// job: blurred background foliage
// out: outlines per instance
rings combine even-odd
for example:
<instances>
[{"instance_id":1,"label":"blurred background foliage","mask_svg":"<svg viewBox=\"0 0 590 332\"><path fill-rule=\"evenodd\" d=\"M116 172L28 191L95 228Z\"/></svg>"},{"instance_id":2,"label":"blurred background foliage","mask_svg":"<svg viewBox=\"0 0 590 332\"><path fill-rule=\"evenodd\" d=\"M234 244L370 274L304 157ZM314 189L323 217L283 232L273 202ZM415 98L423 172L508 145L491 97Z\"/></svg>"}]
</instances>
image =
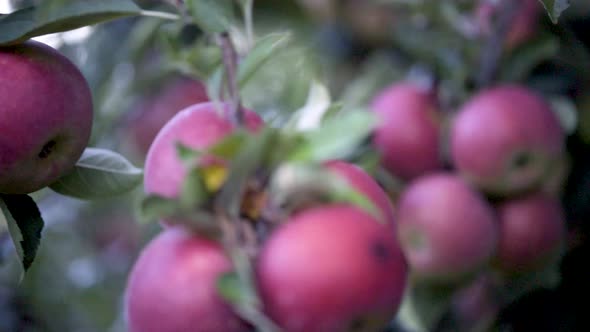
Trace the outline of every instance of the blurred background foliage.
<instances>
[{"instance_id":1,"label":"blurred background foliage","mask_svg":"<svg viewBox=\"0 0 590 332\"><path fill-rule=\"evenodd\" d=\"M341 101L345 109L366 103L378 90L394 81L410 77L440 84L445 111L451 112L487 79L486 57L498 46L476 33L471 20L475 1L349 0L294 0L288 1L254 0L254 22L256 37L271 33L288 33L288 43L280 47L241 90L244 104L260 113L270 123L280 125L288 115L305 104L312 80L323 82L334 100ZM34 331L103 332L125 331L122 303L127 275L140 250L159 228L157 224L141 224L134 214L141 188L130 194L92 203L66 198L50 192L38 192L36 196L47 225L37 259L22 283L18 283L18 264L8 233L0 230L0 332ZM196 26L145 17L118 20L65 33L40 38L56 47L79 66L89 82L94 93L95 121L91 145L119 151L141 167L150 143L160 126L179 109L205 98L214 87L213 73L220 60L219 50ZM587 331L588 319L585 307L589 294L590 276L585 267L588 261L588 223L590 216L590 48L590 1L575 0L556 26L543 14L530 24L532 36L521 42L516 36L499 56L499 80L525 83L552 99L565 122L571 128L568 144L571 160L571 171L563 193L571 237L569 251L561 266L561 283L555 290L543 289L532 292L506 309L500 318L502 331ZM136 0L142 8L174 12L174 1ZM36 2L26 0L0 0L0 8L18 9ZM248 45L243 31L235 31L234 37L239 49Z\"/></svg>"}]
</instances>

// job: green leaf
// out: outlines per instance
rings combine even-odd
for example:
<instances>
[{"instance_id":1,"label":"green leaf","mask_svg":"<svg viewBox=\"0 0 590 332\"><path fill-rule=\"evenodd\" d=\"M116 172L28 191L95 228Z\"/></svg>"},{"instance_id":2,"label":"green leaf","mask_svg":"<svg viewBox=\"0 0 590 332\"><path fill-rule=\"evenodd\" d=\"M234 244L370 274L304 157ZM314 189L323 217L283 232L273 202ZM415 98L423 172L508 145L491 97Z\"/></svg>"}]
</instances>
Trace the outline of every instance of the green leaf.
<instances>
[{"instance_id":1,"label":"green leaf","mask_svg":"<svg viewBox=\"0 0 590 332\"><path fill-rule=\"evenodd\" d=\"M106 198L115 195L122 194L131 190L141 183L143 176L142 169L135 167L126 159L120 154L107 150L95 148L87 148L82 155L76 164L73 170L48 187L61 194L82 199L89 199Z\"/></svg>"},{"instance_id":2,"label":"green leaf","mask_svg":"<svg viewBox=\"0 0 590 332\"><path fill-rule=\"evenodd\" d=\"M551 20L555 24L557 24L560 16L570 5L570 0L539 0L546 10Z\"/></svg>"},{"instance_id":3,"label":"green leaf","mask_svg":"<svg viewBox=\"0 0 590 332\"><path fill-rule=\"evenodd\" d=\"M552 96L548 96L546 97L552 105L552 109L555 113L560 122L561 125L567 135L573 134L576 130L578 126L578 115L579 113L575 103L571 98L565 96L559 95Z\"/></svg>"},{"instance_id":4,"label":"green leaf","mask_svg":"<svg viewBox=\"0 0 590 332\"><path fill-rule=\"evenodd\" d=\"M236 130L231 134L226 136L221 140L217 143L207 149L207 153L222 158L227 159L235 157L242 147L249 136L247 132L243 130Z\"/></svg>"},{"instance_id":5,"label":"green leaf","mask_svg":"<svg viewBox=\"0 0 590 332\"><path fill-rule=\"evenodd\" d=\"M244 319L254 325L256 331L265 332L279 332L282 330L272 322L269 318L264 315L262 308L262 304L257 293L252 266L250 260L242 249L237 247L229 253L236 271L223 274L217 279L217 289L220 295L231 304L235 311Z\"/></svg>"},{"instance_id":6,"label":"green leaf","mask_svg":"<svg viewBox=\"0 0 590 332\"><path fill-rule=\"evenodd\" d=\"M209 155L219 157L223 159L230 159L236 156L249 136L247 132L243 130L237 130L228 135L224 136L220 141L205 149L199 150L193 149L181 143L176 143L177 154L182 161L189 167L192 167L197 164L199 159L205 155Z\"/></svg>"},{"instance_id":7,"label":"green leaf","mask_svg":"<svg viewBox=\"0 0 590 332\"><path fill-rule=\"evenodd\" d=\"M270 196L276 205L280 206L287 210L292 211L298 210L300 207L320 202L347 203L354 205L364 210L374 216L379 222L385 222L382 218L381 212L374 203L363 194L355 189L338 175L322 167L315 165L309 165L294 163L288 163L281 166L273 175L271 182L271 192Z\"/></svg>"},{"instance_id":8,"label":"green leaf","mask_svg":"<svg viewBox=\"0 0 590 332\"><path fill-rule=\"evenodd\" d=\"M272 33L259 40L254 47L241 62L238 69L238 83L241 88L249 81L259 68L271 58L275 51L288 44L292 34L286 33Z\"/></svg>"},{"instance_id":9,"label":"green leaf","mask_svg":"<svg viewBox=\"0 0 590 332\"><path fill-rule=\"evenodd\" d=\"M203 151L197 150L190 147L186 145L181 142L176 142L175 146L176 150L176 153L180 160L182 160L185 165L187 165L194 164L197 159L203 155Z\"/></svg>"},{"instance_id":10,"label":"green leaf","mask_svg":"<svg viewBox=\"0 0 590 332\"><path fill-rule=\"evenodd\" d=\"M332 159L340 159L345 158L351 154L359 147L362 142L373 130L377 120L374 114L364 110L347 112L338 117L327 119L323 125L315 130L304 133L304 143L294 150L289 158L290 161L324 161Z\"/></svg>"},{"instance_id":11,"label":"green leaf","mask_svg":"<svg viewBox=\"0 0 590 332\"><path fill-rule=\"evenodd\" d=\"M222 297L230 303L235 306L242 306L248 303L248 297L249 297L242 284L237 273L233 272L222 274L217 281L217 287L218 291Z\"/></svg>"},{"instance_id":12,"label":"green leaf","mask_svg":"<svg viewBox=\"0 0 590 332\"><path fill-rule=\"evenodd\" d=\"M428 284L409 284L405 294L397 318L403 327L410 330L418 332L423 332L432 331L435 325L449 307L455 288L444 286Z\"/></svg>"},{"instance_id":13,"label":"green leaf","mask_svg":"<svg viewBox=\"0 0 590 332\"><path fill-rule=\"evenodd\" d=\"M235 10L233 0L188 0L186 3L195 23L205 31L211 33L220 33L228 30L235 18Z\"/></svg>"},{"instance_id":14,"label":"green leaf","mask_svg":"<svg viewBox=\"0 0 590 332\"><path fill-rule=\"evenodd\" d=\"M189 227L203 236L211 236L215 237L220 235L220 229L218 224L216 223L215 216L206 211L199 209L199 206L185 206L182 202L177 199L173 199L152 194L146 196L140 201L137 213L140 222L145 223L165 219L169 222L175 222L180 223L184 226Z\"/></svg>"},{"instance_id":15,"label":"green leaf","mask_svg":"<svg viewBox=\"0 0 590 332\"><path fill-rule=\"evenodd\" d=\"M543 35L530 42L526 43L514 50L501 66L501 72L500 74L503 81L520 81L525 79L538 64L555 56L560 51L560 45L559 41L556 37L549 34L543 34Z\"/></svg>"},{"instance_id":16,"label":"green leaf","mask_svg":"<svg viewBox=\"0 0 590 332\"><path fill-rule=\"evenodd\" d=\"M240 87L240 95L245 105L260 112L264 117L278 127L285 121L290 113L305 104L309 91L310 83L321 71L317 55L310 49L303 45L301 41L294 38L287 46L276 50L273 54L252 76L245 85Z\"/></svg>"},{"instance_id":17,"label":"green leaf","mask_svg":"<svg viewBox=\"0 0 590 332\"><path fill-rule=\"evenodd\" d=\"M561 277L560 266L562 258L565 254L565 246L562 246L549 263L539 269L520 274L512 275L503 275L505 280L502 295L505 303L511 303L526 294L537 289L555 289L561 284Z\"/></svg>"},{"instance_id":18,"label":"green leaf","mask_svg":"<svg viewBox=\"0 0 590 332\"><path fill-rule=\"evenodd\" d=\"M192 168L188 173L185 178L183 182L181 195L180 200L182 206L188 208L192 207L196 207L202 204L208 197L208 193L201 173L198 168Z\"/></svg>"},{"instance_id":19,"label":"green leaf","mask_svg":"<svg viewBox=\"0 0 590 332\"><path fill-rule=\"evenodd\" d=\"M68 1L61 6L28 7L0 17L0 45L15 44L37 36L71 30L111 20L140 14L140 8L135 5L131 0L114 0L88 1L79 0L75 1Z\"/></svg>"},{"instance_id":20,"label":"green leaf","mask_svg":"<svg viewBox=\"0 0 590 332\"><path fill-rule=\"evenodd\" d=\"M312 129L317 129L321 124L326 114L330 109L331 97L328 88L323 84L314 80L311 84L308 98L305 105L293 113L285 126L286 128L290 128L302 131Z\"/></svg>"},{"instance_id":21,"label":"green leaf","mask_svg":"<svg viewBox=\"0 0 590 332\"><path fill-rule=\"evenodd\" d=\"M211 101L216 103L221 101L221 96L223 81L224 72L222 67L220 67L212 73L207 80L207 95L210 97Z\"/></svg>"},{"instance_id":22,"label":"green leaf","mask_svg":"<svg viewBox=\"0 0 590 332\"><path fill-rule=\"evenodd\" d=\"M138 215L138 219L143 223L145 223L160 219L161 218L174 215L181 209L178 200L168 198L157 195L147 195L141 200L139 204Z\"/></svg>"},{"instance_id":23,"label":"green leaf","mask_svg":"<svg viewBox=\"0 0 590 332\"><path fill-rule=\"evenodd\" d=\"M34 200L29 195L12 195L0 194L0 210L6 221L8 228L16 249L17 254L22 263L24 273L29 269L35 258L41 239L41 235L44 224L41 214Z\"/></svg>"},{"instance_id":24,"label":"green leaf","mask_svg":"<svg viewBox=\"0 0 590 332\"><path fill-rule=\"evenodd\" d=\"M166 55L168 60L166 65L170 67L193 76L202 80L207 79L214 71L218 69L222 62L222 58L221 49L216 45L211 44L207 38L200 38L196 41L187 45L184 44L180 36L183 25L176 23L163 25L158 34L158 41Z\"/></svg>"},{"instance_id":25,"label":"green leaf","mask_svg":"<svg viewBox=\"0 0 590 332\"><path fill-rule=\"evenodd\" d=\"M370 104L372 98L382 89L392 82L403 79L406 72L406 66L393 61L389 55L382 52L375 52L376 54L370 56L360 67L355 75L353 80L348 83L343 91L340 99L342 103L348 107L357 107Z\"/></svg>"}]
</instances>

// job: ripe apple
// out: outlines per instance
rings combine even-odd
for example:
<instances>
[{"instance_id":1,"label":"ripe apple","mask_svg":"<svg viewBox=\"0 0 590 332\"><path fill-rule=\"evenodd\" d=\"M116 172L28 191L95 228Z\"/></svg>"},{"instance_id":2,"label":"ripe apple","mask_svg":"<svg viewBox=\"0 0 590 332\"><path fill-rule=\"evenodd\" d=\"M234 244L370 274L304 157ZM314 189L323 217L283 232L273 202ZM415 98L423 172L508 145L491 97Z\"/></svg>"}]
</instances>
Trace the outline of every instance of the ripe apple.
<instances>
[{"instance_id":1,"label":"ripe apple","mask_svg":"<svg viewBox=\"0 0 590 332\"><path fill-rule=\"evenodd\" d=\"M248 331L247 325L232 311L230 306L222 299L217 290L217 280L224 273L232 271L232 264L219 244L211 240L199 237L179 227L172 227L166 229L151 241L144 249L132 269L125 294L125 309L129 332L177 332L182 331L223 332Z\"/></svg>"},{"instance_id":2,"label":"ripe apple","mask_svg":"<svg viewBox=\"0 0 590 332\"><path fill-rule=\"evenodd\" d=\"M384 326L395 316L401 301L407 280L407 265L394 234L390 227L380 223L370 215L355 207L342 204L334 204L311 208L296 214L275 230L263 245L255 267L259 291L268 315L286 331L293 332L348 331L352 328L365 331L375 331Z\"/></svg>"},{"instance_id":3,"label":"ripe apple","mask_svg":"<svg viewBox=\"0 0 590 332\"><path fill-rule=\"evenodd\" d=\"M452 159L457 169L469 180L488 193L496 195L507 196L534 188L539 185L555 161L562 156L564 149L565 135L558 119L549 106L541 97L531 90L523 86L512 84L504 84L481 91L462 106L451 125L450 142Z\"/></svg>"},{"instance_id":4,"label":"ripe apple","mask_svg":"<svg viewBox=\"0 0 590 332\"><path fill-rule=\"evenodd\" d=\"M504 271L517 273L530 271L542 267L558 255L565 244L566 232L565 216L561 204L557 198L541 193L527 196L502 203L498 208L498 212L500 220L500 233L498 249L496 260L497 265Z\"/></svg>"},{"instance_id":5,"label":"ripe apple","mask_svg":"<svg viewBox=\"0 0 590 332\"><path fill-rule=\"evenodd\" d=\"M11 194L24 194L36 191L49 185L73 168L89 141L92 126L93 110L91 91L83 75L72 62L53 48L36 41L28 41L21 44L0 47L0 193Z\"/></svg>"},{"instance_id":6,"label":"ripe apple","mask_svg":"<svg viewBox=\"0 0 590 332\"><path fill-rule=\"evenodd\" d=\"M361 168L354 164L338 160L335 160L325 163L326 167L340 175L355 189L364 195L379 208L382 213L383 220L384 220L393 225L393 206L388 196L375 180Z\"/></svg>"},{"instance_id":7,"label":"ripe apple","mask_svg":"<svg viewBox=\"0 0 590 332\"><path fill-rule=\"evenodd\" d=\"M500 294L499 283L492 275L485 274L476 277L473 281L461 288L453 295L450 305L450 311L452 318L455 323L455 329L459 331L488 331L495 322L499 313L503 306L503 302Z\"/></svg>"},{"instance_id":8,"label":"ripe apple","mask_svg":"<svg viewBox=\"0 0 590 332\"><path fill-rule=\"evenodd\" d=\"M440 148L440 129L436 119L437 105L435 98L430 92L422 89L418 85L407 82L402 82L391 85L378 94L372 101L372 108L380 119L380 123L374 133L374 147L381 153L383 166L395 176L405 180L410 180L425 173L442 168L442 164Z\"/></svg>"},{"instance_id":9,"label":"ripe apple","mask_svg":"<svg viewBox=\"0 0 590 332\"><path fill-rule=\"evenodd\" d=\"M508 49L512 49L524 43L532 38L538 29L538 25L543 9L538 0L521 0L517 2L518 7L513 15L506 38L505 45ZM476 7L475 15L477 24L485 35L489 35L492 30L494 21L497 17L499 9L498 4L501 2L492 3L492 1L482 3Z\"/></svg>"},{"instance_id":10,"label":"ripe apple","mask_svg":"<svg viewBox=\"0 0 590 332\"><path fill-rule=\"evenodd\" d=\"M198 103L209 101L207 94L206 88L202 82L184 77L176 77L165 84L158 93L142 100L135 106L131 115L127 120L128 124L125 128L128 141L130 148L138 157L145 158L150 146L158 133L165 124L181 110Z\"/></svg>"},{"instance_id":11,"label":"ripe apple","mask_svg":"<svg viewBox=\"0 0 590 332\"><path fill-rule=\"evenodd\" d=\"M488 262L495 253L498 237L497 220L493 209L481 195L462 180L459 176L444 172L438 172L420 178L409 184L402 193L396 209L396 221L400 243L409 263L412 272L417 279L433 281L452 282L470 275Z\"/></svg>"},{"instance_id":12,"label":"ripe apple","mask_svg":"<svg viewBox=\"0 0 590 332\"><path fill-rule=\"evenodd\" d=\"M235 127L226 115L220 113L213 102L206 102L189 106L174 116L161 130L156 137L148 152L144 170L144 185L146 193L158 195L169 198L177 198L182 188L182 184L187 171L177 154L176 143L181 143L193 149L204 149L216 143L234 131ZM262 119L253 111L245 110L245 128L252 131L258 130L263 124ZM221 104L221 110L229 110L229 104Z\"/></svg>"}]
</instances>

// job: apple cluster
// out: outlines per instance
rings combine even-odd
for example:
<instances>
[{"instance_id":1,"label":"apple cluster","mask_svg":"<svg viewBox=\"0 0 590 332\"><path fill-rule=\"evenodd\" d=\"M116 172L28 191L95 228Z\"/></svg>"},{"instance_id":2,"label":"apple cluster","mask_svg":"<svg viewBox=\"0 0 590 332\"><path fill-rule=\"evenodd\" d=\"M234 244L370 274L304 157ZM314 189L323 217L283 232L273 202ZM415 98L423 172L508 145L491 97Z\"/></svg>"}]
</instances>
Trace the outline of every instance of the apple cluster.
<instances>
[{"instance_id":1,"label":"apple cluster","mask_svg":"<svg viewBox=\"0 0 590 332\"><path fill-rule=\"evenodd\" d=\"M392 204L387 194L372 177L361 168L344 160L328 160L315 166L355 190L374 205L375 210L365 209L352 203L328 201L312 198L294 208L293 200L283 203L291 208L276 212L274 219L249 255L252 282L262 313L278 331L331 331L376 330L387 325L395 316L400 306L407 281L408 266L396 235ZM162 230L143 250L131 272L126 290L125 308L130 332L202 331L252 331L256 319L227 299L220 291L219 286L224 277L237 270L235 256L249 252L243 248L237 249L225 240L229 229L222 227L221 233L207 232L189 226L202 215L164 217L161 221ZM241 109L241 122L232 121L230 103L201 102L185 108L173 116L158 133L149 149L145 164L144 190L149 195L182 200L184 185L192 171L178 153L178 146L203 151L241 129L256 137L266 126L260 116L252 110ZM212 193L222 187L229 175L231 161L216 155L203 155L194 166L205 174L205 185ZM249 225L265 223L254 210L264 209L266 199L272 199L270 191L289 186L290 167L280 167L275 171L280 174L278 184L274 181L258 190L253 200L264 202L250 205L241 221ZM245 311L256 310L253 302ZM223 225L223 217L215 221Z\"/></svg>"},{"instance_id":2,"label":"apple cluster","mask_svg":"<svg viewBox=\"0 0 590 332\"><path fill-rule=\"evenodd\" d=\"M411 282L455 285L487 278L485 272L492 270L508 278L538 271L555 261L563 249L566 226L558 194L565 172L565 134L550 105L539 94L522 85L502 84L478 91L454 112L442 112L436 91L411 81L394 82L377 94L369 106L379 120L372 134L372 147L379 153L381 168L404 185L398 195L392 195L365 170L347 160L332 160L316 165L353 188L375 206L376 213L349 203L326 201L311 193L300 202L284 202L283 206L297 207L274 212L275 220L263 233L250 254L253 283L264 314L283 331L330 331L377 330L393 319ZM131 273L126 293L126 312L130 331L251 331L253 323L220 293L219 282L226 275L235 271L235 258L223 235L227 228L213 233L191 227L193 221L206 215L164 217L160 220L163 230L144 248ZM192 168L179 154L179 146L203 152L240 130L256 136L267 126L257 112L241 108L241 122L231 118L231 104L204 100L173 113L151 142L145 163L144 186L146 194L181 201ZM231 161L217 155L203 154L193 166L202 171L206 188L212 192L219 190L229 175ZM242 201L243 214L249 224L257 224L270 195L278 195L268 183ZM291 169L278 167L281 191L293 184Z\"/></svg>"},{"instance_id":3,"label":"apple cluster","mask_svg":"<svg viewBox=\"0 0 590 332\"><path fill-rule=\"evenodd\" d=\"M27 194L46 187L71 170L84 151L89 141L92 127L93 109L91 92L88 84L79 69L67 58L51 47L36 41L30 40L25 42L0 47L0 194Z\"/></svg>"},{"instance_id":4,"label":"apple cluster","mask_svg":"<svg viewBox=\"0 0 590 332\"><path fill-rule=\"evenodd\" d=\"M564 131L556 114L540 94L525 86L512 83L502 83L477 91L453 112L441 110L436 91L410 81L395 83L381 91L373 100L372 108L381 117L381 123L373 138L373 145L381 152L383 168L404 184L395 201L395 223L400 243L409 264L412 280L433 284L461 284L491 271L506 280L536 273L556 262L565 246L566 222L559 194L567 173Z\"/></svg>"}]
</instances>

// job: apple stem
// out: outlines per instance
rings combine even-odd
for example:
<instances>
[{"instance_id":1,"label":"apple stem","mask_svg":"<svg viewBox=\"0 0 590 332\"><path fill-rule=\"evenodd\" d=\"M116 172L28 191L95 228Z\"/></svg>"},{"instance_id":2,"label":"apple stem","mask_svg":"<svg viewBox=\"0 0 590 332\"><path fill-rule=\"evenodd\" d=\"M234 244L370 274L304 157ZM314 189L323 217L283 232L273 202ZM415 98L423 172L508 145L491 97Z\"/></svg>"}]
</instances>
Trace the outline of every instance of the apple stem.
<instances>
[{"instance_id":1,"label":"apple stem","mask_svg":"<svg viewBox=\"0 0 590 332\"><path fill-rule=\"evenodd\" d=\"M499 67L502 54L504 47L505 41L516 13L520 5L520 1L512 0L504 0L499 3L498 19L487 41L481 50L482 50L480 62L481 64L479 74L476 78L476 84L480 89L488 86L495 80Z\"/></svg>"},{"instance_id":2,"label":"apple stem","mask_svg":"<svg viewBox=\"0 0 590 332\"><path fill-rule=\"evenodd\" d=\"M225 80L230 99L230 118L233 123L238 126L243 123L243 111L241 104L237 79L238 59L238 55L230 36L226 31L220 35L220 46L222 50L222 54L225 73Z\"/></svg>"},{"instance_id":3,"label":"apple stem","mask_svg":"<svg viewBox=\"0 0 590 332\"><path fill-rule=\"evenodd\" d=\"M218 212L218 220L223 230L223 235L222 242L227 253L231 259L243 293L244 298L242 303L234 303L234 308L241 317L249 322L256 327L256 331L265 332L280 332L279 327L269 318L262 312L262 305L253 275L253 261L257 255L258 243L256 235L252 225L245 220L238 218L233 219L223 212Z\"/></svg>"}]
</instances>

